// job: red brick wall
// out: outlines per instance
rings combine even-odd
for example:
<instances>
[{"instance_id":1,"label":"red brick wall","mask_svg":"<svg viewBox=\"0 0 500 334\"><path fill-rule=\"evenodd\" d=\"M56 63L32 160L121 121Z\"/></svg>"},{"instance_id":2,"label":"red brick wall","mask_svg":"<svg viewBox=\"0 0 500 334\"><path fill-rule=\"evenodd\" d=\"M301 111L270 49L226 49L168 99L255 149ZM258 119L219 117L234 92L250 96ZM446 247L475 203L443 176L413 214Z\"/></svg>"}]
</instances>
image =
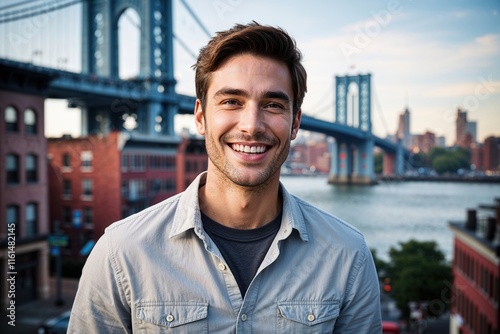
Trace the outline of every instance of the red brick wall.
<instances>
[{"instance_id":1,"label":"red brick wall","mask_svg":"<svg viewBox=\"0 0 500 334\"><path fill-rule=\"evenodd\" d=\"M38 212L37 233L43 235L49 233L48 210L48 198L46 158L47 144L44 134L44 97L27 95L4 91L0 91L0 108L1 112L0 129L0 221L4 221L6 214L6 206L13 204L19 205L21 238L24 234L25 207L27 203L34 202L38 204ZM19 155L20 173L20 185L6 185L5 156L10 153ZM31 184L26 183L26 157L29 153L37 156L37 162L38 182ZM7 132L5 122L5 110L6 106L12 106L18 111L18 132ZM24 121L24 111L29 107L36 113L37 134L25 134ZM6 231L6 224L0 224L0 235L4 235Z\"/></svg>"}]
</instances>

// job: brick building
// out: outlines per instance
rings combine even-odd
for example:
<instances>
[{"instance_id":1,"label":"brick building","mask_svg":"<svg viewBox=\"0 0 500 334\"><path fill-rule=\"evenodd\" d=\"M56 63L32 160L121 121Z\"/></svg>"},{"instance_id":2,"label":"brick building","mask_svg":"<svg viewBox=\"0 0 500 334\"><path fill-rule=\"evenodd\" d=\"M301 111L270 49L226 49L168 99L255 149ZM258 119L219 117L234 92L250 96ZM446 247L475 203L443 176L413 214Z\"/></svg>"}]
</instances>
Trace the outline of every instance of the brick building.
<instances>
[{"instance_id":1,"label":"brick building","mask_svg":"<svg viewBox=\"0 0 500 334\"><path fill-rule=\"evenodd\" d=\"M475 333L494 334L500 331L499 301L500 289L500 197L493 206L482 206L477 210L468 210L466 223L450 223L450 227L454 235L453 285L450 324L450 334L468 334Z\"/></svg>"},{"instance_id":2,"label":"brick building","mask_svg":"<svg viewBox=\"0 0 500 334\"><path fill-rule=\"evenodd\" d=\"M54 229L61 229L69 238L69 246L63 251L65 255L74 257L85 256L93 244L104 233L104 229L111 223L126 217L184 190L188 182L206 168L207 157L202 139L195 139L175 137L150 137L137 134L120 132L112 132L106 135L95 135L77 138L65 137L48 139L50 199L50 219Z\"/></svg>"},{"instance_id":3,"label":"brick building","mask_svg":"<svg viewBox=\"0 0 500 334\"><path fill-rule=\"evenodd\" d=\"M422 152L428 154L431 150L431 149L437 146L437 140L435 134L429 131L427 131L423 134L417 134L412 136L412 143L411 148L414 153L417 153Z\"/></svg>"},{"instance_id":4,"label":"brick building","mask_svg":"<svg viewBox=\"0 0 500 334\"><path fill-rule=\"evenodd\" d=\"M13 301L18 305L31 301L48 297L49 293L48 258L49 251L47 241L49 231L48 214L48 191L46 161L46 151L47 143L44 136L44 98L38 94L21 93L15 92L16 85L9 83L4 87L3 76L0 91L0 108L1 112L0 127L0 196L0 253L0 297L3 308ZM15 298L8 297L13 288L6 279L15 275ZM42 86L47 78L31 78L33 84ZM12 72L10 78L15 77L25 84L29 84L22 80L24 74Z\"/></svg>"},{"instance_id":5,"label":"brick building","mask_svg":"<svg viewBox=\"0 0 500 334\"><path fill-rule=\"evenodd\" d=\"M475 166L475 170L496 172L500 172L500 137L495 137L491 136L486 138L483 144L476 145L475 144L471 150L471 163Z\"/></svg>"},{"instance_id":6,"label":"brick building","mask_svg":"<svg viewBox=\"0 0 500 334\"><path fill-rule=\"evenodd\" d=\"M285 163L285 167L290 173L299 174L310 172L324 174L330 173L331 163L330 143L327 141L326 136L321 135L317 135L310 139L302 138L294 142L293 143L290 149L289 155Z\"/></svg>"}]
</instances>

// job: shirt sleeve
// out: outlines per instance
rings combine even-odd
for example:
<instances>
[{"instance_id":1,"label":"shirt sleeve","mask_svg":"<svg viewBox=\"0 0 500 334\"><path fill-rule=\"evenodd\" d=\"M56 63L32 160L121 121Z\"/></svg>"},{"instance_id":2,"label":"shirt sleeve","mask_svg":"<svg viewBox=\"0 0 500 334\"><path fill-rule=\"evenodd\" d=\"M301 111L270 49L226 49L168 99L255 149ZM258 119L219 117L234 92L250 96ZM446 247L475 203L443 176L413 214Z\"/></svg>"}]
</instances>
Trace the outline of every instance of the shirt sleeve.
<instances>
[{"instance_id":1,"label":"shirt sleeve","mask_svg":"<svg viewBox=\"0 0 500 334\"><path fill-rule=\"evenodd\" d=\"M68 333L132 333L132 328L130 311L130 307L126 300L113 256L111 252L109 233L105 233L96 244L88 258L84 266L70 317Z\"/></svg>"},{"instance_id":2,"label":"shirt sleeve","mask_svg":"<svg viewBox=\"0 0 500 334\"><path fill-rule=\"evenodd\" d=\"M371 253L364 242L363 247L360 253L357 263L353 263L352 271L350 275L350 280L344 303L334 329L334 333L354 334L363 333L382 333L382 326L380 300L380 288L377 273Z\"/></svg>"}]
</instances>

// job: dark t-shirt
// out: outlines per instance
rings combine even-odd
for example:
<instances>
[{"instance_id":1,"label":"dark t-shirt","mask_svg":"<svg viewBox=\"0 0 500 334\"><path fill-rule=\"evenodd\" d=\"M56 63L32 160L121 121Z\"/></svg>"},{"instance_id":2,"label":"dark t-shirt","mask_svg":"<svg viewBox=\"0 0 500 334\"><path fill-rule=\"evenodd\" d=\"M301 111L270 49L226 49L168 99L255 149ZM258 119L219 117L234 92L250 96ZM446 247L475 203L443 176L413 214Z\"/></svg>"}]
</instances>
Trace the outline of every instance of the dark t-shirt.
<instances>
[{"instance_id":1,"label":"dark t-shirt","mask_svg":"<svg viewBox=\"0 0 500 334\"><path fill-rule=\"evenodd\" d=\"M212 239L219 249L232 272L238 284L242 296L244 296L248 288L267 252L280 227L282 214L281 211L278 216L266 225L258 228L246 230L236 229L227 227L216 222L201 212L203 226L207 233Z\"/></svg>"}]
</instances>

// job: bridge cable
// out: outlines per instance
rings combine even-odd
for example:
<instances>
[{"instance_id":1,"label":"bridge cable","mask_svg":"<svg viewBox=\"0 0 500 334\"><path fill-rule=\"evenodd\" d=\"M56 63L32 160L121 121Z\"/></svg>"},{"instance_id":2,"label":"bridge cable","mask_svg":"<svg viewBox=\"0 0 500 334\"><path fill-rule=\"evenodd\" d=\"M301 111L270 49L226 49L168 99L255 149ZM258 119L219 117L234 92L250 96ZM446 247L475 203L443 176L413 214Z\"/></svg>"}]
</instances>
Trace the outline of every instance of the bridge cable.
<instances>
[{"instance_id":1,"label":"bridge cable","mask_svg":"<svg viewBox=\"0 0 500 334\"><path fill-rule=\"evenodd\" d=\"M12 8L34 2L33 0L28 0L26 1L20 2L7 5L0 7L0 11L7 9Z\"/></svg>"},{"instance_id":2,"label":"bridge cable","mask_svg":"<svg viewBox=\"0 0 500 334\"><path fill-rule=\"evenodd\" d=\"M33 12L29 13L27 8L22 10L12 11L14 12L1 13L0 15L8 18L0 18L0 24L24 19L43 14L45 14L64 8L77 4L82 2L82 0L76 0L71 2L65 3L59 5L55 5L51 8L47 8L38 10L38 8L51 6L46 4L40 5L34 6L36 7L28 8ZM11 15L18 15L13 17L7 17ZM52 2L55 4L57 1Z\"/></svg>"},{"instance_id":3,"label":"bridge cable","mask_svg":"<svg viewBox=\"0 0 500 334\"><path fill-rule=\"evenodd\" d=\"M376 89L375 90L375 85L373 85L373 89L375 101L378 111L378 113L381 119L384 129L386 133L386 136L389 135L388 127L387 126L384 115L382 111L382 110Z\"/></svg>"},{"instance_id":4,"label":"bridge cable","mask_svg":"<svg viewBox=\"0 0 500 334\"><path fill-rule=\"evenodd\" d=\"M205 33L206 34L208 38L212 38L212 35L207 28L206 28L198 17L187 3L185 0L180 0L181 2L185 7L196 22Z\"/></svg>"}]
</instances>

